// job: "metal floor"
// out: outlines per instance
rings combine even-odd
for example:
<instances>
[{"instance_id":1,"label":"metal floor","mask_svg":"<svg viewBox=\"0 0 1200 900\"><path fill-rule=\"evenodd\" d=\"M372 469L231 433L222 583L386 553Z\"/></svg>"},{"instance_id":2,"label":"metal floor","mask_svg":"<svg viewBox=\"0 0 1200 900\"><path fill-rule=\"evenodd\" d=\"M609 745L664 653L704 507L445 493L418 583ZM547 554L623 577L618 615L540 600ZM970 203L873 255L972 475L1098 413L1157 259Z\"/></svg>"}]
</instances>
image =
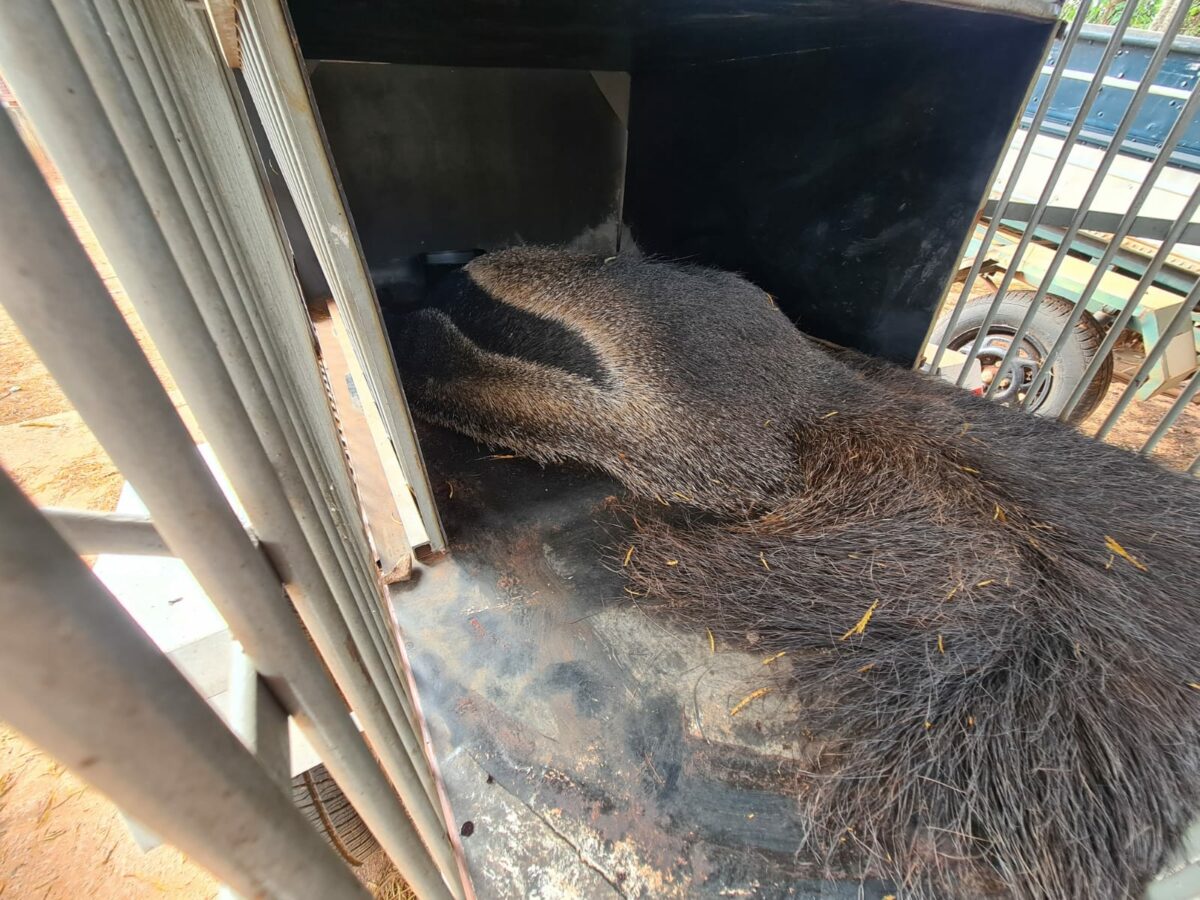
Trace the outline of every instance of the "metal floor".
<instances>
[{"instance_id":1,"label":"metal floor","mask_svg":"<svg viewBox=\"0 0 1200 900\"><path fill-rule=\"evenodd\" d=\"M394 598L440 764L479 897L733 896L879 899L891 892L878 883L822 882L811 860L794 859L802 828L793 797L812 750L801 738L803 711L780 681L786 670L698 635L678 632L658 612L637 606L602 560L612 517L604 501L621 489L606 478L509 458L488 458L490 451L442 429L423 428L421 442L451 541L451 556L430 566L417 566L412 583L397 585ZM773 690L732 717L729 712L745 697L763 686Z\"/></svg>"}]
</instances>

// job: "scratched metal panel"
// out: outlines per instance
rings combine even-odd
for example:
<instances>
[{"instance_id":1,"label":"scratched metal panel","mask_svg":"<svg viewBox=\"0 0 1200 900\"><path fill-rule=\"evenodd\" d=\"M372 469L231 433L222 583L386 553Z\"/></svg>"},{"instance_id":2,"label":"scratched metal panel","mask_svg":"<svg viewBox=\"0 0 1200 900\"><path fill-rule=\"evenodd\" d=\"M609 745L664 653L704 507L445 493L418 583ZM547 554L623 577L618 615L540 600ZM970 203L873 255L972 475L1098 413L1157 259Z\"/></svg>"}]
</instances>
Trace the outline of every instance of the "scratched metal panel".
<instances>
[{"instance_id":1,"label":"scratched metal panel","mask_svg":"<svg viewBox=\"0 0 1200 900\"><path fill-rule=\"evenodd\" d=\"M739 652L699 634L675 630L660 612L637 605L601 557L612 518L606 501L622 489L604 477L497 457L469 440L440 429L420 429L450 541L450 555L438 563L416 566L411 584L395 586L393 596L445 784L463 834L462 842L479 896L502 898L575 896L863 898L877 900L895 891L876 881L822 881L816 861L795 855L804 828L796 803L802 772L813 769L817 747L803 740L803 708L794 690L785 687L786 659L764 667L761 655ZM761 686L774 688L734 717L730 710Z\"/></svg>"}]
</instances>

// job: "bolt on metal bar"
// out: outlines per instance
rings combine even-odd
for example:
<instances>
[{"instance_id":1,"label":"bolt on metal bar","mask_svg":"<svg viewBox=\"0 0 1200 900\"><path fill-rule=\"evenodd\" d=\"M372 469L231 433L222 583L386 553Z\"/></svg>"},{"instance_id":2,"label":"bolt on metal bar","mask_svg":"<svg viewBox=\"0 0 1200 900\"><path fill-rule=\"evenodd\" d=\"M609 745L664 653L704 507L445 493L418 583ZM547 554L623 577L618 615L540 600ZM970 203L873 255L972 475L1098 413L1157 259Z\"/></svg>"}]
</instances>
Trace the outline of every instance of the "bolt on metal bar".
<instances>
[{"instance_id":1,"label":"bolt on metal bar","mask_svg":"<svg viewBox=\"0 0 1200 900\"><path fill-rule=\"evenodd\" d=\"M0 209L21 210L22 216L0 216L0 269L8 276L5 309L119 469L130 479L167 544L187 565L287 709L408 882L423 896L450 897L438 870L373 757L285 595L279 576L247 535L196 448L173 405L7 117L0 118ZM89 134L91 149L112 177L99 186L115 198L129 188L101 135ZM6 19L17 3L0 4L0 42L7 73L12 39L30 41L31 32L11 32ZM121 224L146 240L142 248L149 268L156 246L145 215L133 215ZM64 60L56 59L56 67L41 70L52 84Z\"/></svg>"},{"instance_id":2,"label":"bolt on metal bar","mask_svg":"<svg viewBox=\"0 0 1200 900\"><path fill-rule=\"evenodd\" d=\"M1142 363L1108 415L1095 434L1096 440L1103 440L1113 428L1140 388L1149 378L1152 370L1165 353L1172 340L1182 331L1192 327L1191 317L1200 299L1200 281L1196 281L1192 288L1162 333L1160 339L1147 351Z\"/></svg>"},{"instance_id":3,"label":"bolt on metal bar","mask_svg":"<svg viewBox=\"0 0 1200 900\"><path fill-rule=\"evenodd\" d=\"M1079 38L1081 27L1093 0L1081 0L1080 7L1063 44L1057 64L1051 68L1050 76L1007 181L998 200L995 213L991 218L958 298L951 312L929 368L930 373L936 375L941 362L985 261L987 251L991 246L1015 190L1019 175L1032 152L1037 134L1051 107L1051 100L1060 84L1066 63ZM1047 57L1053 49L1053 38L1047 45ZM1035 78L1030 86L1030 94L1036 86ZM964 365L964 372L970 368ZM960 376L959 385L964 380Z\"/></svg>"},{"instance_id":4,"label":"bolt on metal bar","mask_svg":"<svg viewBox=\"0 0 1200 900\"><path fill-rule=\"evenodd\" d=\"M1028 222L1026 229L1019 239L1011 260L992 301L977 332L978 336L986 336L994 321L1004 297L1012 282L1060 177L1068 162L1071 149L1084 126L1087 113L1099 92L1101 85L1099 79L1089 86L1082 101ZM1126 4L1111 41L1106 48L1098 65L1097 72L1107 72L1118 52L1121 39L1131 20L1137 4ZM965 364L956 381L958 387L963 385L971 367ZM992 386L996 386L1001 379L995 378L989 389L990 396ZM1036 136L1031 132L1027 139L1032 141ZM1043 97L1043 104L1049 103L1049 98ZM1060 57L1060 64L1065 64L1065 60ZM974 345L981 343L977 338ZM1000 219L994 215L993 220Z\"/></svg>"},{"instance_id":5,"label":"bolt on metal bar","mask_svg":"<svg viewBox=\"0 0 1200 900\"><path fill-rule=\"evenodd\" d=\"M1107 272L1123 242L1171 156L1174 149L1192 125L1196 113L1200 108L1200 89L1190 94L1130 203L1116 230L1110 237L1101 258L1095 263L1091 277L1054 343L1043 359L1029 386L1023 405L1027 408L1031 406L1039 388L1049 377L1053 366L1069 340L1087 308L1087 304ZM1063 247L1067 246L1075 235L1070 233L1064 237ZM1127 115L1127 121L1132 122L1133 115ZM1048 271L1046 281L1052 278Z\"/></svg>"},{"instance_id":6,"label":"bolt on metal bar","mask_svg":"<svg viewBox=\"0 0 1200 900\"><path fill-rule=\"evenodd\" d=\"M1104 339L1072 392L1059 416L1059 421L1067 421L1087 391L1130 320L1136 312L1145 294L1152 285L1196 212L1200 207L1200 184L1194 190L1153 257L1121 311L1109 326Z\"/></svg>"},{"instance_id":7,"label":"bolt on metal bar","mask_svg":"<svg viewBox=\"0 0 1200 900\"><path fill-rule=\"evenodd\" d=\"M268 430L275 422L275 411L262 395L228 318L209 325L198 311L191 292L217 292L200 251L202 244L181 204L134 98L123 86L124 75L100 42L109 31L80 4L63 4L62 12L73 27L74 46L58 23L38 18L44 7L23 1L4 5L0 17L13 23L3 31L21 38L10 42L0 33L0 50L12 85L98 235L148 329L186 396L286 580L319 648L368 730L389 774L452 879L457 870L446 829L398 735L371 676L351 653L348 628L337 610L279 483L279 473L290 473L291 454L282 438L275 442L275 457L267 459L243 401L254 411L254 422ZM216 333L228 351L224 356L239 372L240 398L213 344L196 336ZM123 148L94 91L101 86L114 118L129 130ZM394 860L401 840L375 832ZM98 78L90 81L77 54L82 50ZM52 78L45 78L41 59L57 59ZM155 221L182 237L171 246ZM125 155L126 147L138 160L136 178ZM366 659L371 648L361 637L355 645ZM204 308L220 311L223 301L214 298ZM153 215L141 191L154 195ZM302 488L293 488L292 500L304 497ZM357 808L356 791L343 785ZM192 283L186 281L178 266L184 265ZM70 90L56 90L60 79Z\"/></svg>"},{"instance_id":8,"label":"bolt on metal bar","mask_svg":"<svg viewBox=\"0 0 1200 900\"><path fill-rule=\"evenodd\" d=\"M297 202L308 236L319 253L323 248L322 268L348 323L355 346L363 356L364 367L425 525L432 551L445 550L446 540L426 471L373 288L315 110L284 5L278 0L249 0L239 7L239 32L242 39L244 75L259 66L247 58L252 45L267 65L260 68L261 79L247 79L256 106L260 111L272 102L277 105L281 127L266 128L273 152L282 158L285 145L290 145L300 163L293 172L283 171L294 200L307 199L312 203Z\"/></svg>"},{"instance_id":9,"label":"bolt on metal bar","mask_svg":"<svg viewBox=\"0 0 1200 900\"><path fill-rule=\"evenodd\" d=\"M261 766L8 477L0 469L0 568L6 575L0 601L0 716L140 821L246 896L307 900L313 897L368 898L368 893Z\"/></svg>"},{"instance_id":10,"label":"bolt on metal bar","mask_svg":"<svg viewBox=\"0 0 1200 900\"><path fill-rule=\"evenodd\" d=\"M172 108L174 98L160 94L156 99L143 100L142 107L157 114L160 110L174 118L174 127L152 115L147 127L157 130L157 143L175 169L174 183L178 190L163 188L156 196L156 209L176 211L181 203L190 208L173 221L180 223L187 218L196 228L195 237L186 231L183 238L185 244L204 248L209 260L217 262L219 271L199 273L189 266L193 282L214 277L221 283L217 286L207 285L195 294L210 331L230 336L231 351L225 354L234 367L243 367L239 382L244 399L248 398L265 444L276 449L272 454L275 467L286 482L305 478L305 488L293 487L293 495L329 481L330 475L296 474L295 467L303 458L291 456L298 442L288 412L295 404L284 396L291 388L287 378L277 378L278 366L273 373L263 354L263 328L260 323L249 325L246 317L253 304L236 302L236 298L254 297L255 291L246 285L247 274L226 257L238 242L218 232L229 224L220 216L222 192L214 189L202 155L195 147L195 135L177 109ZM406 706L398 676L381 662L388 654L381 635L367 629L363 620L352 615L346 619L371 679L349 694L378 746L390 774L403 785L401 794L429 843L437 843L442 865L453 865L453 857L441 805L433 799L436 790L421 750L421 743L413 730L411 712ZM91 29L91 33L126 42L123 53L117 54L132 67L141 49L127 44L135 38L126 32L127 22L116 18L111 4L104 4L110 14L102 17L104 28ZM397 730L381 731L379 718L372 715L370 706L379 703L375 698L360 701L363 693L391 682L395 693L381 689L382 701L387 708L397 704L402 708L390 710ZM152 74L142 68L130 73L144 91L175 86L172 73L160 68ZM252 499L262 490L263 478L254 478L248 486L235 480L235 489ZM292 553L303 554L307 565L307 548L294 536L275 541ZM180 322L194 316L194 312L171 310L170 319L177 324L168 340L178 340ZM363 565L352 566L343 554L341 561L344 578L351 581L364 569ZM331 500L327 505L315 504L316 514L327 520L339 510ZM327 535L346 534L353 523L344 522L327 524ZM414 778L420 781L427 796L424 800L412 794L407 786ZM245 387L258 377L266 394L247 395ZM372 612L373 604L365 612L360 602L357 613L375 619L377 632L383 629L382 620ZM329 571L330 583L336 594L345 590L336 572ZM209 92L214 101L205 111L214 118L223 112ZM170 297L158 297L155 303L182 302L183 293ZM154 136L146 136L145 140L129 141L136 146L153 147ZM138 20L138 38L147 39L146 22ZM144 158L140 161L140 171L145 171L157 161ZM251 202L250 193L244 188L238 192L244 205ZM327 440L342 451L331 429ZM314 587L320 592L326 590L314 574ZM231 481L241 469L241 463L231 468ZM305 530L310 540L318 541L311 527ZM188 48L181 43L175 49L176 57ZM359 579L360 587L370 592L369 582ZM404 761L398 752L402 746L410 759ZM287 436L274 427L277 417ZM165 224L172 223L170 217L160 214ZM202 189L209 193L205 198L196 193ZM297 295L294 302L298 311L301 301ZM218 297L219 292L228 298L228 303ZM352 672L349 677L360 679L361 675ZM335 645L344 645L344 641L334 640ZM303 423L305 416L293 416ZM236 347L239 333L243 342ZM345 603L357 602L347 596ZM147 58L147 64L153 65L155 60ZM335 540L332 545L337 548L341 542ZM288 269L287 278L291 283L292 277ZM326 623L330 629L340 626ZM227 169L235 162L228 161ZM364 548L363 559L368 559Z\"/></svg>"},{"instance_id":11,"label":"bolt on metal bar","mask_svg":"<svg viewBox=\"0 0 1200 900\"><path fill-rule=\"evenodd\" d=\"M1077 209L1074 213L1056 252L1043 276L1027 311L1017 328L985 394L989 399L994 396L1002 380L1001 375L1011 366L1032 323L1096 196L1130 129L1154 79L1158 74L1171 49L1170 35L1177 33L1187 14L1189 6L1182 3L1172 17L1167 33L1163 35L1149 62L1139 85L1115 130L1111 144L1105 151ZM1124 29L1119 25L1112 38L1108 51L1119 46ZM1075 138L1069 135L1059 157L1060 162L1069 154ZM1081 107L1074 124L1081 124L1090 105L1089 101ZM1030 221L1022 238L1030 236L1036 227L1037 221ZM1127 3L1121 22L1125 23L1126 14L1137 7L1138 3ZM1015 256L1007 277L1019 266ZM1098 78L1089 88L1089 92L1102 82ZM1027 398L1034 395L1032 388L1027 394ZM1047 190L1053 186L1052 181L1047 184Z\"/></svg>"},{"instance_id":12,"label":"bolt on metal bar","mask_svg":"<svg viewBox=\"0 0 1200 900\"><path fill-rule=\"evenodd\" d=\"M1171 428L1183 412L1200 391L1200 377L1194 374L1143 445L1139 452L1143 456L1148 456L1160 440Z\"/></svg>"},{"instance_id":13,"label":"bolt on metal bar","mask_svg":"<svg viewBox=\"0 0 1200 900\"><path fill-rule=\"evenodd\" d=\"M108 554L162 556L173 556L172 552L163 540L148 517L113 513L101 513L71 509L43 508L42 514L79 555Z\"/></svg>"}]
</instances>

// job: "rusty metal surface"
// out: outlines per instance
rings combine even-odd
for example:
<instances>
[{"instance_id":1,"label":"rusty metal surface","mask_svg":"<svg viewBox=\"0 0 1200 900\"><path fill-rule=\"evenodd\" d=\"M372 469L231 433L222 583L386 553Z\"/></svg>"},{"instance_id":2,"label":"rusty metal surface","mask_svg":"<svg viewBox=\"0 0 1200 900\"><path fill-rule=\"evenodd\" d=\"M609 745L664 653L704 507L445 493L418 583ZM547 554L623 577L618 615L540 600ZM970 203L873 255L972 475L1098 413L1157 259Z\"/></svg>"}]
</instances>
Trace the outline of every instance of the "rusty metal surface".
<instances>
[{"instance_id":1,"label":"rusty metal surface","mask_svg":"<svg viewBox=\"0 0 1200 900\"><path fill-rule=\"evenodd\" d=\"M814 862L794 855L803 828L794 801L800 773L811 766L812 748L801 740L803 712L784 684L786 660L764 666L762 656L735 650L700 634L683 633L626 594L619 573L607 570L602 558L608 535L606 499L621 490L606 478L492 456L488 450L439 429L423 429L421 438L451 541L450 555L430 565L416 565L412 582L394 587L393 596L437 754L479 897L723 897L881 898L890 892L878 882L822 882ZM771 691L730 716L741 699L765 686Z\"/></svg>"}]
</instances>

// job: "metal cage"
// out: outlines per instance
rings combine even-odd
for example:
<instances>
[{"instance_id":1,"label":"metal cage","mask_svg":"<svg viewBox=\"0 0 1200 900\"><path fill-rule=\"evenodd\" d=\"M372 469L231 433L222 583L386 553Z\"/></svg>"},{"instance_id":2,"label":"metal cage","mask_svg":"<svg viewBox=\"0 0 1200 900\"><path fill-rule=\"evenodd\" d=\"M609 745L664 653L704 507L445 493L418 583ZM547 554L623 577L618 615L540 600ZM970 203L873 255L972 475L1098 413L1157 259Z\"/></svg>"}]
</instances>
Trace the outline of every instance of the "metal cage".
<instances>
[{"instance_id":1,"label":"metal cage","mask_svg":"<svg viewBox=\"0 0 1200 900\"><path fill-rule=\"evenodd\" d=\"M1192 152L1200 102L1195 80L1197 41L1179 37L1190 6L1177 3L1162 34L1130 29L1138 3L1126 3L1115 28L1085 25L1092 0L1080 0L1062 37L1052 45L1031 92L1009 160L994 181L960 270L931 328L935 338L918 360L918 366L985 395L1036 411L1053 377L1066 398L1052 412L1062 421L1077 421L1086 394L1100 387L1101 372L1126 328L1150 322L1142 331L1146 354L1096 429L1097 439L1107 438L1132 402L1167 386L1179 389L1176 398L1138 448L1141 455L1151 454L1196 398L1200 379L1194 376L1200 356L1200 282L1174 251L1195 240L1200 184ZM1082 372L1062 373L1056 368L1082 321L1094 322L1099 313L1103 334ZM1064 299L1071 309L1044 348L1031 350L1026 340L1048 297ZM1115 212L1098 202L1119 159L1149 160L1129 180L1130 195ZM1174 198L1174 210L1150 201L1168 166L1191 180L1190 196ZM1018 276L1030 285L1032 298L1021 300L1024 315L1006 325L1002 336L991 333ZM952 346L969 300L992 297L966 345ZM1048 173L1035 166L1035 145L1045 135L1058 142ZM1073 151L1081 147L1097 148L1085 168L1077 167L1077 185L1066 184ZM1037 201L1014 195L1027 175ZM1199 456L1184 468L1200 474ZM989 274L1000 275L999 283L980 284ZM1123 287L1108 288L1119 271Z\"/></svg>"}]
</instances>

